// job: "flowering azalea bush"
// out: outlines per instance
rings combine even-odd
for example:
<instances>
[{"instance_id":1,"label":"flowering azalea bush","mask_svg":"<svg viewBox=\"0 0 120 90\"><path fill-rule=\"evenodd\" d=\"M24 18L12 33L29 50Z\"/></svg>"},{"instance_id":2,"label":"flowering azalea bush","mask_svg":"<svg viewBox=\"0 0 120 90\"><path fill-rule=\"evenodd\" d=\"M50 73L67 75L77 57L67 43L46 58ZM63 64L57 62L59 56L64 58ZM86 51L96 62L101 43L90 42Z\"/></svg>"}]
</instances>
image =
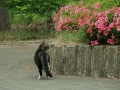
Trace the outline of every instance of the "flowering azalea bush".
<instances>
[{"instance_id":1,"label":"flowering azalea bush","mask_svg":"<svg viewBox=\"0 0 120 90\"><path fill-rule=\"evenodd\" d=\"M92 46L93 45L102 44L109 44L113 45L116 44L120 44L120 7L119 7L115 9L110 9L105 11L96 13L94 18L92 22L90 24L88 28L87 32L91 41Z\"/></svg>"},{"instance_id":2,"label":"flowering azalea bush","mask_svg":"<svg viewBox=\"0 0 120 90\"><path fill-rule=\"evenodd\" d=\"M56 30L58 31L62 31L62 30L67 32L72 31L78 31L82 28L85 28L82 30L86 31L87 39L89 39L90 42L93 47L93 45L102 44L109 44L113 45L116 44L120 44L120 7L118 7L107 10L101 12L100 10L100 6L101 6L99 2L92 6L88 5L84 6L81 4L78 5L72 4L62 7L55 16L54 19L54 20L56 24Z\"/></svg>"},{"instance_id":3,"label":"flowering azalea bush","mask_svg":"<svg viewBox=\"0 0 120 90\"><path fill-rule=\"evenodd\" d=\"M83 27L88 24L89 24L91 17L90 13L92 12L86 7L81 4L77 6L73 3L72 4L62 7L58 12L54 18L54 20L56 24L56 30L59 31L63 30L67 31L67 32L71 30L74 31L75 29L75 31L79 29L79 27Z\"/></svg>"}]
</instances>

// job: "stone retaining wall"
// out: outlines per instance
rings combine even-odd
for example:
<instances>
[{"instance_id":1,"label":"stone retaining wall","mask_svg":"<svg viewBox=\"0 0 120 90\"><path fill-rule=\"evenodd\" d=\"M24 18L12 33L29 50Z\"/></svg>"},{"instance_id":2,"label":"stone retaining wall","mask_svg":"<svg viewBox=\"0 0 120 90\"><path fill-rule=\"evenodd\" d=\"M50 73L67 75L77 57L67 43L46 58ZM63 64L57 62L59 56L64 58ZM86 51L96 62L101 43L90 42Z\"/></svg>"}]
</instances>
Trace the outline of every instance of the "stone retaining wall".
<instances>
[{"instance_id":1,"label":"stone retaining wall","mask_svg":"<svg viewBox=\"0 0 120 90\"><path fill-rule=\"evenodd\" d=\"M103 45L93 46L93 47L89 45L77 45L73 44L69 45L64 45L60 44L62 45L50 45L51 48L49 49L48 53L50 54L51 60L51 69L52 73L57 74L72 75L85 76L102 77L119 77L120 79L120 53L119 46Z\"/></svg>"}]
</instances>

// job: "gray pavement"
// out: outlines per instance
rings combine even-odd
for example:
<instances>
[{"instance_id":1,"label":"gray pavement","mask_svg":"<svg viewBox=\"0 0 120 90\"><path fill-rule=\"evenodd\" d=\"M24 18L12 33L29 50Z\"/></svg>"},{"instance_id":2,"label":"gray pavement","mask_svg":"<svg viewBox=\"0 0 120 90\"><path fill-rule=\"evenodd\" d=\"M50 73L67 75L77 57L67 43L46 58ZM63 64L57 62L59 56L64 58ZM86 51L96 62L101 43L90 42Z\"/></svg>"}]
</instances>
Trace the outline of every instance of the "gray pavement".
<instances>
[{"instance_id":1,"label":"gray pavement","mask_svg":"<svg viewBox=\"0 0 120 90\"><path fill-rule=\"evenodd\" d=\"M96 78L88 77L70 76L58 75L54 75L54 77L48 80L44 79L46 78L44 76L41 80L37 80L38 74L38 72L33 60L34 54L39 45L38 43L26 43L28 44L24 44L6 45L0 44L0 90L120 90L120 79L116 80L107 78Z\"/></svg>"}]
</instances>

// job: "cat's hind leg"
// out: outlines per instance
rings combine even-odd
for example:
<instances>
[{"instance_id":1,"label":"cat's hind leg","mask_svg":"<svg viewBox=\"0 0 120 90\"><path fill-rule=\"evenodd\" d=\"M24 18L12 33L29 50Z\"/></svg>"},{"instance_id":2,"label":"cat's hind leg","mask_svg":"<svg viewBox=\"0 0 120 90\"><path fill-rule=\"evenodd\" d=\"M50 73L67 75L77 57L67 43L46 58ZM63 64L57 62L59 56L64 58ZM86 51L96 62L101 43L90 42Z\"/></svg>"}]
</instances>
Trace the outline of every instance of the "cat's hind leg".
<instances>
[{"instance_id":1,"label":"cat's hind leg","mask_svg":"<svg viewBox=\"0 0 120 90\"><path fill-rule=\"evenodd\" d=\"M53 77L49 70L46 70L46 78L49 79L52 77Z\"/></svg>"},{"instance_id":2,"label":"cat's hind leg","mask_svg":"<svg viewBox=\"0 0 120 90\"><path fill-rule=\"evenodd\" d=\"M42 69L39 69L39 73L38 80L41 79L42 74L43 76Z\"/></svg>"}]
</instances>

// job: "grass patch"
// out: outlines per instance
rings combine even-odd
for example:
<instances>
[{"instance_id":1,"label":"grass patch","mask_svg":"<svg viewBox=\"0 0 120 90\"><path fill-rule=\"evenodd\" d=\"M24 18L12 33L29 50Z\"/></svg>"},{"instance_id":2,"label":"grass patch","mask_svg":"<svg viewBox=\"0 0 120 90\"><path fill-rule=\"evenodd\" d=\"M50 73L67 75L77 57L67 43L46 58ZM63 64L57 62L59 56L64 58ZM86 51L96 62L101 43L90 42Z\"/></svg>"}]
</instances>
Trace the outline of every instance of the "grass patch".
<instances>
[{"instance_id":1,"label":"grass patch","mask_svg":"<svg viewBox=\"0 0 120 90\"><path fill-rule=\"evenodd\" d=\"M109 9L115 6L119 6L120 4L118 1L119 0L84 0L83 3L85 5L89 4L92 5L98 2L102 3L101 4L101 11L108 9Z\"/></svg>"},{"instance_id":2,"label":"grass patch","mask_svg":"<svg viewBox=\"0 0 120 90\"><path fill-rule=\"evenodd\" d=\"M63 31L60 32L58 37L60 40L61 41L67 43L67 42L70 43L68 42L81 43L88 43L87 35L85 31L86 30L80 30L77 32L68 32L70 33Z\"/></svg>"},{"instance_id":3,"label":"grass patch","mask_svg":"<svg viewBox=\"0 0 120 90\"><path fill-rule=\"evenodd\" d=\"M16 14L15 15L14 11L11 11L10 14L10 20L11 24L21 23L25 23L24 24L28 25L33 22L41 21L41 22L46 20L46 17L41 17L40 15L36 14L32 13L34 14L30 13Z\"/></svg>"},{"instance_id":4,"label":"grass patch","mask_svg":"<svg viewBox=\"0 0 120 90\"><path fill-rule=\"evenodd\" d=\"M28 40L41 39L50 38L54 36L50 33L46 32L35 32L23 30L19 30L17 31L0 31L0 41L2 41L7 40L5 41L14 40L18 40L16 41L23 40Z\"/></svg>"}]
</instances>

